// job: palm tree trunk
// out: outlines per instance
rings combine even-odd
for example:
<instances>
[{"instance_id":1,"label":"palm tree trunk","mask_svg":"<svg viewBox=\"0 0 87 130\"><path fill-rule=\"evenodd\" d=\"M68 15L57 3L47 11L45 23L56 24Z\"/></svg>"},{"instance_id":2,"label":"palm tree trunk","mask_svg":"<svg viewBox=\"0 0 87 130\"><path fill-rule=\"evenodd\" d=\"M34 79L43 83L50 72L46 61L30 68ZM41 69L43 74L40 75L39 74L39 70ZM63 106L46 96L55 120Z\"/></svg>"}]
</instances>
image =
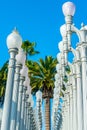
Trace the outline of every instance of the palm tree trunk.
<instances>
[{"instance_id":1,"label":"palm tree trunk","mask_svg":"<svg viewBox=\"0 0 87 130\"><path fill-rule=\"evenodd\" d=\"M50 98L48 97L46 98L45 99L45 120L46 130L50 130Z\"/></svg>"}]
</instances>

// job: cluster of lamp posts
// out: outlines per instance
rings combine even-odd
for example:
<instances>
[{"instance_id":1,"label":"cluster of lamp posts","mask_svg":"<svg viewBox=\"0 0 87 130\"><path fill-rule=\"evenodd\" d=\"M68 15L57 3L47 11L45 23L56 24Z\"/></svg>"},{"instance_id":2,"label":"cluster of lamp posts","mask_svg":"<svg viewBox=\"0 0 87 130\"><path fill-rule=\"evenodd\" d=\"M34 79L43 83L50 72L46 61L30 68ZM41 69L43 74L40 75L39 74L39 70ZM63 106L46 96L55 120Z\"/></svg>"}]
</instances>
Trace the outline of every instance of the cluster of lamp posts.
<instances>
[{"instance_id":1,"label":"cluster of lamp posts","mask_svg":"<svg viewBox=\"0 0 87 130\"><path fill-rule=\"evenodd\" d=\"M33 101L31 93L30 80L28 76L28 69L25 64L26 56L22 48L21 47L22 43L22 39L20 35L19 34L16 29L9 35L8 34L7 41L7 46L9 50L10 56L8 69L8 73L6 87L5 99L4 103L2 121L1 126L1 130L37 130L41 130L42 126L42 118L41 111L42 113L41 106L42 98L42 94L39 90L36 94L37 100L36 106L37 108L35 113L35 110L33 108ZM36 114L37 112L37 116L36 118Z\"/></svg>"},{"instance_id":2,"label":"cluster of lamp posts","mask_svg":"<svg viewBox=\"0 0 87 130\"><path fill-rule=\"evenodd\" d=\"M53 113L52 118L53 126L53 130L87 130L87 25L81 25L81 29L77 29L73 23L73 21L72 21L75 11L75 5L71 2L65 2L62 7L63 13L65 17L65 21L66 23L60 27L60 32L62 36L62 40L58 45L60 51L57 55L58 62L59 62L56 66L57 74L56 72L55 79L55 84L53 102ZM79 41L75 49L72 46L71 40L73 32L74 33L78 36ZM72 52L74 56L72 63L69 62L68 56L69 52ZM65 87L65 92L64 90ZM62 96L63 94L63 98ZM61 99L62 97L62 101Z\"/></svg>"},{"instance_id":3,"label":"cluster of lamp posts","mask_svg":"<svg viewBox=\"0 0 87 130\"><path fill-rule=\"evenodd\" d=\"M62 36L62 40L59 44L59 47L60 53L58 53L57 58L59 63L56 66L57 74L56 72L55 79L55 83L53 102L53 109L52 120L53 130L87 130L87 26L82 25L81 29L77 29L72 22L73 16L75 12L75 5L71 2L67 2L63 4L63 12L65 16L65 18L66 24L62 25L60 29L61 34ZM41 106L42 98L42 94L39 90L36 95L37 99L37 116L38 114L37 118L33 109L33 100L31 94L30 79L29 81L28 74L28 69L25 65L26 56L22 49L21 50L22 39L18 32L15 29L7 38L7 44L9 51L10 55L7 80L5 97L2 120L1 129L2 130L41 130L42 128L42 113ZM79 42L76 47L76 49L73 48L71 42L71 37L73 33L76 33L78 37L79 41ZM74 60L71 64L68 60L68 52L72 52L74 56ZM66 68L71 70L68 73L66 70ZM65 87L65 91L61 88ZM61 96L61 91L63 95L63 97L61 97ZM62 98L62 101L59 99ZM63 79L66 78L66 80Z\"/></svg>"}]
</instances>

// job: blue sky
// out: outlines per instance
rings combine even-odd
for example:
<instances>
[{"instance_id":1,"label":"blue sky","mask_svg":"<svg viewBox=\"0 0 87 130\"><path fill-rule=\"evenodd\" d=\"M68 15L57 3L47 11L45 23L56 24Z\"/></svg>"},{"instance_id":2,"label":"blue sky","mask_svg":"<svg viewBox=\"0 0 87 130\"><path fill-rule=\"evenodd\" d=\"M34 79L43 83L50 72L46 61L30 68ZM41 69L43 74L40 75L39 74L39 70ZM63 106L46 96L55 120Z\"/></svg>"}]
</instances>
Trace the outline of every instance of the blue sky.
<instances>
[{"instance_id":1,"label":"blue sky","mask_svg":"<svg viewBox=\"0 0 87 130\"><path fill-rule=\"evenodd\" d=\"M61 7L64 2L66 2L66 0L14 0L1 0L0 3L0 67L2 66L7 59L9 59L9 55L8 50L6 44L6 38L7 36L14 28L16 26L21 35L24 41L25 40L35 41L37 44L37 45L36 49L40 51L40 54L37 55L30 58L37 61L40 57L43 58L47 55L51 55L54 57L55 57L59 50L58 49L58 43L61 39L61 37L59 29L62 24L64 24L64 18ZM87 11L86 0L75 0L71 1L74 2L76 6L76 12L74 18L74 22L76 25L76 26L80 28L81 21L82 22L87 23Z\"/></svg>"}]
</instances>

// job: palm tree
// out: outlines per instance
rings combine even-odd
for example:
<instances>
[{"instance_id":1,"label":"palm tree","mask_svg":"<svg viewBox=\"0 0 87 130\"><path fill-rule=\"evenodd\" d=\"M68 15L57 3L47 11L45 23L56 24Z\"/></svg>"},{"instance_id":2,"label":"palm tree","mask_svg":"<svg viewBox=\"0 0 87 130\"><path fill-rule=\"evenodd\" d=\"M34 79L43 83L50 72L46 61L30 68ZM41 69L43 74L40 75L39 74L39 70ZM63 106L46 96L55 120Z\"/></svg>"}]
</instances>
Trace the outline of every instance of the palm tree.
<instances>
[{"instance_id":1,"label":"palm tree","mask_svg":"<svg viewBox=\"0 0 87 130\"><path fill-rule=\"evenodd\" d=\"M56 69L57 59L55 59L51 56L47 56L46 55L45 60L41 59L40 58L39 63L30 61L27 61L27 65L29 69L30 82L32 89L32 93L34 94L40 89L42 91L43 95L44 96L42 96L46 103L45 110L46 126L46 130L50 130L50 98L54 97L53 96L54 80L54 76L56 72Z\"/></svg>"},{"instance_id":2,"label":"palm tree","mask_svg":"<svg viewBox=\"0 0 87 130\"><path fill-rule=\"evenodd\" d=\"M7 77L8 65L8 61L6 61L2 68L0 70L0 104L2 105L4 101L5 89Z\"/></svg>"},{"instance_id":3,"label":"palm tree","mask_svg":"<svg viewBox=\"0 0 87 130\"><path fill-rule=\"evenodd\" d=\"M36 42L30 42L29 40L25 40L24 42L23 40L22 46L21 46L25 52L26 54L26 61L28 59L28 55L31 55L29 56L37 54L40 52L35 50L36 44Z\"/></svg>"}]
</instances>

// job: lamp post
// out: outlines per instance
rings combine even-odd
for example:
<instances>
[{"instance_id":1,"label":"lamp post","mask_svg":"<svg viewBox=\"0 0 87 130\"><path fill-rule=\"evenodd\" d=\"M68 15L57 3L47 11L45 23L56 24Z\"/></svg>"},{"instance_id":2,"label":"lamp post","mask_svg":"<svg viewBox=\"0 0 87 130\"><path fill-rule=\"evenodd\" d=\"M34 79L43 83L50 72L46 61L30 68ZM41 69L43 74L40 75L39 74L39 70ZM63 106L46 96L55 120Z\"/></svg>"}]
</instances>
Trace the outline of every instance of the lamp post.
<instances>
[{"instance_id":1,"label":"lamp post","mask_svg":"<svg viewBox=\"0 0 87 130\"><path fill-rule=\"evenodd\" d=\"M27 109L26 107L27 111L27 118L26 121L27 119L26 124L27 122L26 126L26 130L29 130L30 124L30 101L29 97L31 94L31 89L30 84L27 84L27 93L26 91L27 97L27 103L26 101L27 105Z\"/></svg>"},{"instance_id":2,"label":"lamp post","mask_svg":"<svg viewBox=\"0 0 87 130\"><path fill-rule=\"evenodd\" d=\"M16 65L14 79L13 92L12 99L11 114L11 115L10 130L16 130L16 125L17 111L18 98L19 90L19 85L20 75L20 71L22 67L23 63L24 64L26 57L22 49L20 49L18 54L16 56Z\"/></svg>"},{"instance_id":3,"label":"lamp post","mask_svg":"<svg viewBox=\"0 0 87 130\"><path fill-rule=\"evenodd\" d=\"M72 72L73 76L72 77L72 85L73 89L72 87L73 91L73 96L72 94L73 98L73 114L72 117L73 115L72 119L73 117L72 121L73 119L73 124L72 129L78 130L77 129L77 94L76 81L76 68L75 63L74 61L72 68Z\"/></svg>"},{"instance_id":4,"label":"lamp post","mask_svg":"<svg viewBox=\"0 0 87 130\"><path fill-rule=\"evenodd\" d=\"M27 93L25 96L25 108L24 119L25 123L24 121L25 130L27 130L27 122L28 124L27 119L27 112L28 104L27 100L29 95Z\"/></svg>"},{"instance_id":5,"label":"lamp post","mask_svg":"<svg viewBox=\"0 0 87 130\"><path fill-rule=\"evenodd\" d=\"M53 116L53 127L55 127L56 121L56 119L58 115L57 110L58 112L59 102L59 90L58 87L57 89L55 85L54 91L53 104L54 105L53 110L54 115Z\"/></svg>"},{"instance_id":6,"label":"lamp post","mask_svg":"<svg viewBox=\"0 0 87 130\"><path fill-rule=\"evenodd\" d=\"M20 130L21 116L21 111L22 99L23 87L23 83L25 79L25 77L21 75L20 76L20 80L19 87L19 91L18 100L17 113L16 126L16 130Z\"/></svg>"},{"instance_id":7,"label":"lamp post","mask_svg":"<svg viewBox=\"0 0 87 130\"><path fill-rule=\"evenodd\" d=\"M27 74L27 69L25 65L24 65L21 70L20 73L20 77L19 90L18 100L17 113L16 126L16 130L21 130L21 127L20 129L22 120L21 117L22 105L23 101L22 103L23 90L25 78Z\"/></svg>"},{"instance_id":8,"label":"lamp post","mask_svg":"<svg viewBox=\"0 0 87 130\"><path fill-rule=\"evenodd\" d=\"M23 83L23 89L22 98L21 111L21 115L20 126L20 130L22 130L24 127L24 114L25 100L25 88ZM28 75L28 68L24 65L20 73L21 73L22 77L25 77L26 80L26 76Z\"/></svg>"},{"instance_id":9,"label":"lamp post","mask_svg":"<svg viewBox=\"0 0 87 130\"><path fill-rule=\"evenodd\" d=\"M28 99L28 130L30 129L30 104L31 106L29 98L29 96Z\"/></svg>"},{"instance_id":10,"label":"lamp post","mask_svg":"<svg viewBox=\"0 0 87 130\"><path fill-rule=\"evenodd\" d=\"M28 119L28 115L29 103L28 102L29 94L27 90L26 95L26 130L28 130L28 122L29 124Z\"/></svg>"},{"instance_id":11,"label":"lamp post","mask_svg":"<svg viewBox=\"0 0 87 130\"><path fill-rule=\"evenodd\" d=\"M24 82L25 94L25 102L24 115L24 124L25 130L27 129L27 104L28 106L27 101L28 97L30 93L29 87L30 81L30 80L27 76L26 79Z\"/></svg>"},{"instance_id":12,"label":"lamp post","mask_svg":"<svg viewBox=\"0 0 87 130\"><path fill-rule=\"evenodd\" d=\"M36 103L37 107L38 118L39 126L39 130L43 129L42 128L42 111L41 107L42 101L42 92L39 90L36 94L36 99L37 99Z\"/></svg>"},{"instance_id":13,"label":"lamp post","mask_svg":"<svg viewBox=\"0 0 87 130\"><path fill-rule=\"evenodd\" d=\"M64 66L69 65L68 62L68 53L71 52L74 54L74 59L72 63L72 67L73 69L71 77L72 75L72 77L70 81L72 86L72 97L70 96L70 107L66 107L68 111L67 114L67 118L70 119L68 118L69 114L69 108L71 112L71 114L73 109L73 113L71 117L73 118L70 123L73 129L78 130L86 130L87 128L87 122L86 118L87 114L86 115L87 103L87 86L86 88L87 80L87 26L83 25L82 23L81 28L82 29L79 29L72 24L73 22L73 17L75 13L75 5L71 2L65 2L62 7L63 13L65 17L65 24L61 26L60 31L61 34L63 38L62 37L63 44L61 43L59 43L60 54L59 52L58 57L59 63L61 67L61 69L63 74L60 76L64 75L65 71L64 73L63 62L64 64ZM73 33L74 33L78 36L79 42L76 47L75 50L72 46L71 38ZM63 78L61 78L60 83L61 81L61 85L63 81ZM69 94L71 95L71 91L69 88ZM69 102L67 99L67 103ZM72 103L73 105L72 107L71 105ZM71 129L69 128L67 127L67 129ZM70 86L68 86L69 87L70 89ZM73 124L72 122L73 120ZM64 129L66 130L66 128Z\"/></svg>"},{"instance_id":14,"label":"lamp post","mask_svg":"<svg viewBox=\"0 0 87 130\"><path fill-rule=\"evenodd\" d=\"M85 76L86 76L85 74L87 73L83 72L85 67L86 62L84 63L82 62L82 69L80 66L78 63L76 63L77 69L76 69L78 74L76 75L80 74L79 75L77 78L77 109L78 109L77 113L78 111L77 116L77 120L78 128L76 129L84 130L82 129L86 130L86 117L85 119L86 115L85 117L86 105L86 85L85 87L86 83ZM86 58L85 52L84 54L83 54L85 47L83 47L84 42L86 45L87 40L86 42L86 36L87 32L84 28L80 30L79 30L73 25L72 24L72 18L75 12L75 5L71 2L67 2L63 4L63 12L65 16L66 26L67 37L68 45L68 51L72 50L71 49L71 36L72 32L74 32L78 35L79 39L79 41L81 44L81 45L79 44L78 43L78 47L80 45L81 48L82 45L83 50L83 51L80 49L80 56L81 54L80 59L81 57L81 56L85 58ZM80 76L81 78L80 70L81 72L81 68L82 70L82 76L84 81L82 85L81 81L82 83ZM83 123L82 118L85 118L84 119L84 123ZM82 91L83 89L83 95L82 93L81 89ZM83 102L82 104L82 100L83 98ZM83 117L82 117L82 113L83 113ZM74 57L77 58L79 57ZM82 105L83 103L83 107ZM83 108L83 112L82 111ZM76 52L77 54L77 51ZM82 56L83 55L85 56Z\"/></svg>"},{"instance_id":15,"label":"lamp post","mask_svg":"<svg viewBox=\"0 0 87 130\"><path fill-rule=\"evenodd\" d=\"M33 113L33 109L34 101L33 103L32 95L30 93L28 101L30 106L29 109L30 110L29 113L29 130L30 130L34 129L31 127L33 127L32 118Z\"/></svg>"},{"instance_id":16,"label":"lamp post","mask_svg":"<svg viewBox=\"0 0 87 130\"><path fill-rule=\"evenodd\" d=\"M5 98L3 112L2 121L1 130L9 130L10 124L10 115L11 109L12 97L13 87L14 79L15 67L16 59L15 59L17 52L18 54L18 49L20 48L22 43L22 39L18 32L15 30L9 35L8 34L7 41L7 45L9 50L10 56L9 62L8 73L6 87Z\"/></svg>"}]
</instances>

